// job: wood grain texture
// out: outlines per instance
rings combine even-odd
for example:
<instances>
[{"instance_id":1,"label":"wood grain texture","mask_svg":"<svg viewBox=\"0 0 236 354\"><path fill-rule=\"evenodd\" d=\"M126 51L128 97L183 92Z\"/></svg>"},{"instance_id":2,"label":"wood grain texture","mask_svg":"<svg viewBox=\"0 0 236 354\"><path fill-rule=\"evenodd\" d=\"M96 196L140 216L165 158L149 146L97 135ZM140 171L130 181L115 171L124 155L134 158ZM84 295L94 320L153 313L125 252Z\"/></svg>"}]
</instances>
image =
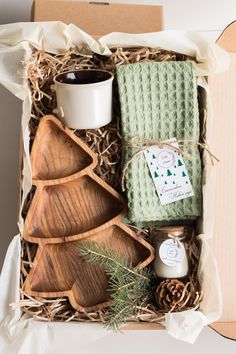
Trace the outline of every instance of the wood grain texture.
<instances>
[{"instance_id":1,"label":"wood grain texture","mask_svg":"<svg viewBox=\"0 0 236 354\"><path fill-rule=\"evenodd\" d=\"M93 241L97 243L101 243L125 256L130 263L141 268L147 266L154 258L154 251L151 245L121 222L126 212L126 204L121 196L94 173L93 168L97 165L96 157L88 147L56 118L52 116L46 116L41 121L37 132L31 154L33 182L36 187L36 191L25 221L23 239L39 245L33 266L24 284L24 289L29 295L51 298L67 296L72 306L79 311L93 311L110 305L110 295L108 291L108 279L103 269L87 262L80 254L80 243Z\"/></svg>"},{"instance_id":2,"label":"wood grain texture","mask_svg":"<svg viewBox=\"0 0 236 354\"><path fill-rule=\"evenodd\" d=\"M136 266L141 262L145 262L149 255L148 249L143 248L142 244L140 243L119 226L115 225L107 228L79 241L73 241L56 244L47 244L39 249L35 262L35 266L27 279L26 288L28 292L32 295L45 297L68 296L73 307L81 311L92 311L110 304L108 290L108 279L103 269L88 262L80 255L80 244L90 241L101 243L117 252L126 256L129 262Z\"/></svg>"},{"instance_id":3,"label":"wood grain texture","mask_svg":"<svg viewBox=\"0 0 236 354\"><path fill-rule=\"evenodd\" d=\"M74 174L82 170L92 163L92 157L87 153L61 129L48 119L44 125L40 125L37 133L40 143L33 146L31 157L31 161L33 173L33 179L46 180L56 179L66 177Z\"/></svg>"},{"instance_id":4,"label":"wood grain texture","mask_svg":"<svg viewBox=\"0 0 236 354\"><path fill-rule=\"evenodd\" d=\"M72 130L67 128L56 118L52 116L45 116L39 125L32 149L31 154L32 180L35 185L49 185L62 183L64 181L73 180L74 178L93 170L97 163L97 157L93 152L83 141L76 137Z\"/></svg>"},{"instance_id":5,"label":"wood grain texture","mask_svg":"<svg viewBox=\"0 0 236 354\"><path fill-rule=\"evenodd\" d=\"M45 186L36 193L32 207L31 217L28 217L25 226L25 231L28 236L35 237L57 237L70 236L88 231L102 225L112 219L123 211L123 203L112 195L89 176L85 175L72 181L57 185Z\"/></svg>"}]
</instances>

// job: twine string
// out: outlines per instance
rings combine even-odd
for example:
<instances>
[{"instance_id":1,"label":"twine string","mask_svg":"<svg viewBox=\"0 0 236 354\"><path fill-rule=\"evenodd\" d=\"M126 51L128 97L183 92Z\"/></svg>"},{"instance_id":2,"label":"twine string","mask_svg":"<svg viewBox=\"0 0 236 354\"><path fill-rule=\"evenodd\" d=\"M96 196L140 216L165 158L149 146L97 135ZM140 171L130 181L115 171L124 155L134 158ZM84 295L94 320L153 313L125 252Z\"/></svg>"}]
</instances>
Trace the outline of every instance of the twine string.
<instances>
[{"instance_id":1,"label":"twine string","mask_svg":"<svg viewBox=\"0 0 236 354\"><path fill-rule=\"evenodd\" d=\"M184 147L198 147L207 152L210 157L211 162L214 167L215 161L219 163L219 159L211 152L209 145L205 142L201 143L199 142L195 142L191 140L165 141L157 141L147 138L143 138L133 137L129 143L125 144L125 148L137 148L138 150L132 157L128 159L123 168L121 178L121 185L122 191L125 191L125 179L128 168L133 161L137 159L138 156L142 154L147 150L153 147L167 148L168 149L178 153L184 157L191 158L191 154L183 150ZM172 144L177 142L178 146Z\"/></svg>"},{"instance_id":2,"label":"twine string","mask_svg":"<svg viewBox=\"0 0 236 354\"><path fill-rule=\"evenodd\" d=\"M185 239L186 238L185 235L179 235L181 236L173 235L170 233L167 234L168 238L172 239L176 244L178 248L180 248L182 244L182 243Z\"/></svg>"}]
</instances>

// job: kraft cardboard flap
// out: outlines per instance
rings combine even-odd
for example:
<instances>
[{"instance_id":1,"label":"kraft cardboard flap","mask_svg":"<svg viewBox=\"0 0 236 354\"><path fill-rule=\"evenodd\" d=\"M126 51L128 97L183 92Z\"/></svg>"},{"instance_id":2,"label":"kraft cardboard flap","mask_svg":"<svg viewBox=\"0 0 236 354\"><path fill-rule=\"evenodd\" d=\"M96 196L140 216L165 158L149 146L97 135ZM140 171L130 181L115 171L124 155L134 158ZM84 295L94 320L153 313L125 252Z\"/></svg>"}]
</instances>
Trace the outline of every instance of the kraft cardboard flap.
<instances>
[{"instance_id":1,"label":"kraft cardboard flap","mask_svg":"<svg viewBox=\"0 0 236 354\"><path fill-rule=\"evenodd\" d=\"M59 0L35 0L33 8L33 17L35 22L40 21L61 21L67 24L73 23L86 32L94 36L99 37L108 33L113 32L142 33L151 32L155 32L163 30L163 19L162 6L150 5L115 4L93 2L89 3L75 1Z\"/></svg>"},{"instance_id":2,"label":"kraft cardboard flap","mask_svg":"<svg viewBox=\"0 0 236 354\"><path fill-rule=\"evenodd\" d=\"M230 339L236 340L236 322L217 322L213 324L210 327L223 336Z\"/></svg>"},{"instance_id":3,"label":"kraft cardboard flap","mask_svg":"<svg viewBox=\"0 0 236 354\"><path fill-rule=\"evenodd\" d=\"M236 340L236 288L235 284L236 274L236 260L235 253L236 241L235 237L236 223L236 161L235 157L236 145L236 89L236 21L228 26L218 40L218 44L224 48L230 53L231 59L231 64L229 69L226 73L217 75L209 79L214 112L214 124L212 128L210 146L220 161L217 167L217 182L215 204L215 219L214 236L211 242L212 248L217 260L221 279L223 298L223 312L220 321L212 325L216 331L226 337Z\"/></svg>"}]
</instances>

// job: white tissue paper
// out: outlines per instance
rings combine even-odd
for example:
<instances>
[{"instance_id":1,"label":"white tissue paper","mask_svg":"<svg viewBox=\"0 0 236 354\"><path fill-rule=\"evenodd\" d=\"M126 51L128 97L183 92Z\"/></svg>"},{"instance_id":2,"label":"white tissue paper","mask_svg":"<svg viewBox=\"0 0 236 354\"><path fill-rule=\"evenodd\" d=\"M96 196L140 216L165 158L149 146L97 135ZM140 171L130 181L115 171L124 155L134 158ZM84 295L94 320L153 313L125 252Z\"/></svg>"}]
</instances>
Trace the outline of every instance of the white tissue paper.
<instances>
[{"instance_id":1,"label":"white tissue paper","mask_svg":"<svg viewBox=\"0 0 236 354\"><path fill-rule=\"evenodd\" d=\"M139 46L160 47L164 49L179 52L193 57L197 60L196 69L199 84L205 88L207 94L208 108L208 123L212 121L212 112L210 108L209 91L205 80L205 76L226 70L229 64L229 57L219 46L205 39L199 33L180 31L165 31L156 33L140 34L112 33L101 38L97 41L74 25L67 25L61 22L42 22L38 23L19 23L0 26L0 83L15 95L23 101L22 123L23 143L23 157L22 188L23 194L18 223L20 234L22 232L24 225L21 213L24 200L31 188L31 171L29 153L29 132L28 125L31 113L31 97L22 61L27 61L34 49L43 49L48 52L56 54L65 52L73 47L77 52L88 51L110 56L110 47L123 46L121 47ZM64 354L68 349L68 343L70 343L70 354L76 353L90 343L110 333L102 324L45 322L37 321L21 313L20 309L15 306L13 310L8 304L18 302L20 298L20 272L21 242L20 235L14 237L8 249L2 271L0 281L0 353L37 354L51 353ZM203 226L204 234L198 236L202 243L202 248L199 266L199 277L204 295L200 309L166 314L164 325L169 334L176 338L188 342L193 343L204 326L220 318L222 306L221 294L217 268L214 258L206 240L212 237L212 228L213 212L211 207L214 195L214 172L206 162L205 170L206 176L203 187L204 208L203 219Z\"/></svg>"}]
</instances>

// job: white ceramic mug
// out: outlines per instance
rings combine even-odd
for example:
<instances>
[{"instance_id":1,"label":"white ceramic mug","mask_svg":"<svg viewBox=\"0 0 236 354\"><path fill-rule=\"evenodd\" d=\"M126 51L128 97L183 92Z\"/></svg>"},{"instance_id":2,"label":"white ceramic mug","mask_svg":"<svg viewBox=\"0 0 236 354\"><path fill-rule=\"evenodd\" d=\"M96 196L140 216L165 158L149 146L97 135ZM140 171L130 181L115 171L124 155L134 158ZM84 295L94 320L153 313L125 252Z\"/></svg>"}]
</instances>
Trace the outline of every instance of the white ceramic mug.
<instances>
[{"instance_id":1,"label":"white ceramic mug","mask_svg":"<svg viewBox=\"0 0 236 354\"><path fill-rule=\"evenodd\" d=\"M108 71L96 69L87 69L67 72L57 75L54 79L54 84L53 86L56 92L57 100L57 108L53 111L57 113L67 126L74 129L95 129L106 125L112 120L112 83L114 76Z\"/></svg>"}]
</instances>

